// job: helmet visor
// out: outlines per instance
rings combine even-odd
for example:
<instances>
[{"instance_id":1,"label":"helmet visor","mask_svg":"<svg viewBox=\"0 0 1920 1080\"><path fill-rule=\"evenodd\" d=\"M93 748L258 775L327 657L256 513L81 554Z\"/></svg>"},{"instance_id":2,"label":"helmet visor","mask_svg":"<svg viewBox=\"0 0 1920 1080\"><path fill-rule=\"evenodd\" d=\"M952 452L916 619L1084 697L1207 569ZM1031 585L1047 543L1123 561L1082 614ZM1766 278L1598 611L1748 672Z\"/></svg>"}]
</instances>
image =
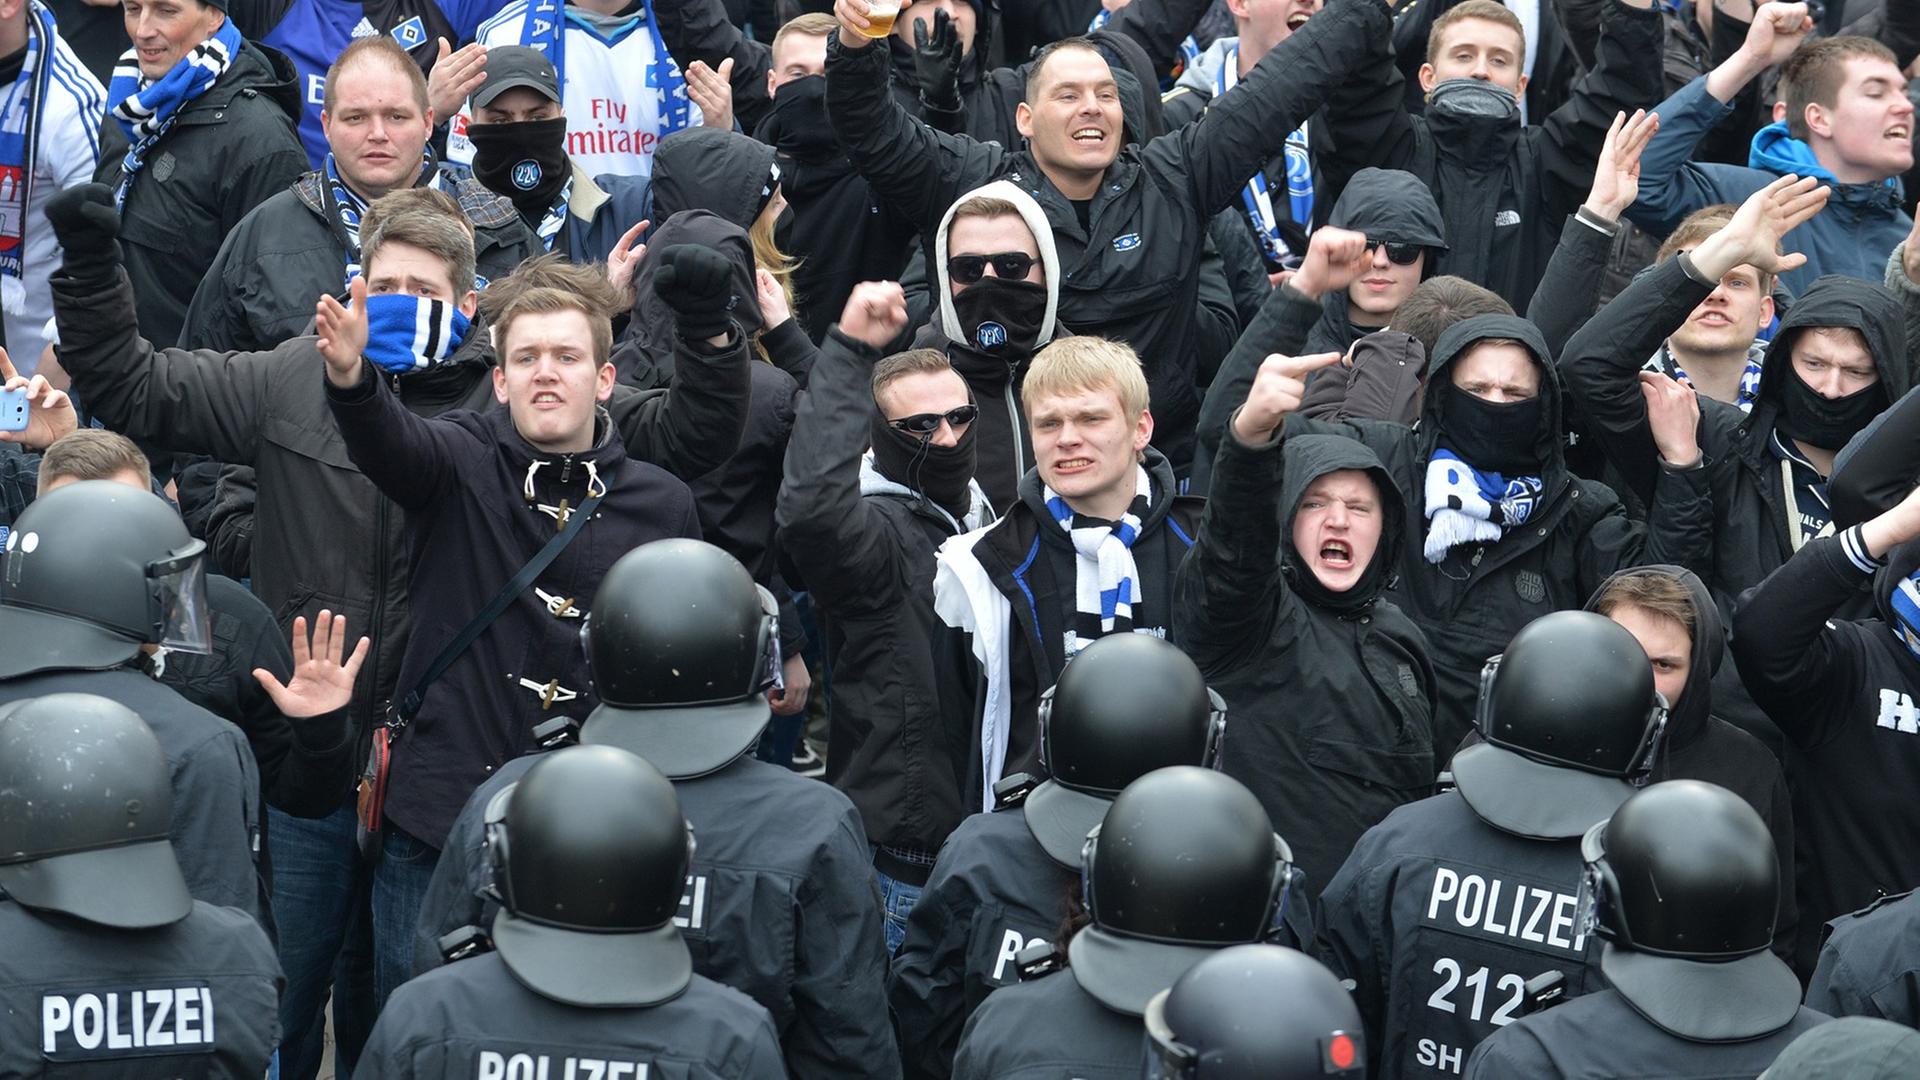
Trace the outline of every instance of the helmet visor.
<instances>
[{"instance_id":1,"label":"helmet visor","mask_svg":"<svg viewBox=\"0 0 1920 1080\"><path fill-rule=\"evenodd\" d=\"M1208 727L1202 763L1206 767L1219 771L1223 770L1223 747L1227 721L1228 707L1225 701L1212 687L1208 687L1209 708Z\"/></svg>"},{"instance_id":2,"label":"helmet visor","mask_svg":"<svg viewBox=\"0 0 1920 1080\"><path fill-rule=\"evenodd\" d=\"M170 650L203 655L212 653L212 646L207 594L204 541L193 539L161 560L148 564L146 575L160 633L159 644Z\"/></svg>"},{"instance_id":3,"label":"helmet visor","mask_svg":"<svg viewBox=\"0 0 1920 1080\"><path fill-rule=\"evenodd\" d=\"M1143 1073L1144 1080L1193 1080L1197 1074L1198 1055L1193 1049L1179 1042L1165 1022L1165 1006L1171 990L1159 992L1149 1003L1142 1021L1146 1035Z\"/></svg>"}]
</instances>

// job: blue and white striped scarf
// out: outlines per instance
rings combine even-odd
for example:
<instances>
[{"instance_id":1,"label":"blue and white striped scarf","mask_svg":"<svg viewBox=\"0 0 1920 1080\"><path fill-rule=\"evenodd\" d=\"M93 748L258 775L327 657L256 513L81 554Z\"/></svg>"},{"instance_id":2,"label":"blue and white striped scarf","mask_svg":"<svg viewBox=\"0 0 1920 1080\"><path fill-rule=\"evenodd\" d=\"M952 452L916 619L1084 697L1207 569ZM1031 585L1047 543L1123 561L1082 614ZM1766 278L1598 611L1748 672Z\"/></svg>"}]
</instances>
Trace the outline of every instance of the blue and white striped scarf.
<instances>
[{"instance_id":1,"label":"blue and white striped scarf","mask_svg":"<svg viewBox=\"0 0 1920 1080\"><path fill-rule=\"evenodd\" d=\"M143 77L137 63L138 50L131 48L122 54L114 69L108 90L109 112L131 143L121 165L121 176L115 188L116 207L121 207L152 146L168 131L184 107L212 87L231 65L245 41L231 19L225 19L213 35L194 47L164 75L152 81Z\"/></svg>"},{"instance_id":2,"label":"blue and white striped scarf","mask_svg":"<svg viewBox=\"0 0 1920 1080\"><path fill-rule=\"evenodd\" d=\"M1540 476L1509 477L1475 469L1450 450L1436 447L1429 461L1425 479L1425 514L1430 524L1422 552L1429 563L1441 563L1451 548L1465 543L1498 541L1506 530L1525 523L1537 507L1544 486Z\"/></svg>"},{"instance_id":3,"label":"blue and white striped scarf","mask_svg":"<svg viewBox=\"0 0 1920 1080\"><path fill-rule=\"evenodd\" d=\"M643 0L644 23L652 42L652 58L646 73L646 86L655 92L660 137L688 128L691 120L691 106L684 77L679 66L672 57L659 31L652 0ZM538 50L553 64L563 99L565 92L565 26L568 17L562 0L529 0L522 26L520 45Z\"/></svg>"},{"instance_id":4,"label":"blue and white striped scarf","mask_svg":"<svg viewBox=\"0 0 1920 1080\"><path fill-rule=\"evenodd\" d=\"M1136 465L1136 494L1128 509L1117 522L1077 514L1050 486L1043 486L1044 502L1055 522L1069 534L1076 553L1075 622L1067 631L1065 654L1068 660L1101 636L1132 631L1134 606L1140 599L1137 567L1131 552L1151 508L1152 489L1148 471Z\"/></svg>"},{"instance_id":5,"label":"blue and white striped scarf","mask_svg":"<svg viewBox=\"0 0 1920 1080\"><path fill-rule=\"evenodd\" d=\"M368 296L366 303L369 339L363 355L385 371L401 374L424 370L446 361L462 343L470 327L469 318L455 306L445 301L395 293Z\"/></svg>"},{"instance_id":6,"label":"blue and white striped scarf","mask_svg":"<svg viewBox=\"0 0 1920 1080\"><path fill-rule=\"evenodd\" d=\"M1750 347L1738 386L1735 404L1743 413L1750 413L1757 399L1766 351L1766 342L1756 341ZM1662 371L1678 381L1692 385L1686 372L1668 347L1664 345L1646 367L1650 370Z\"/></svg>"}]
</instances>

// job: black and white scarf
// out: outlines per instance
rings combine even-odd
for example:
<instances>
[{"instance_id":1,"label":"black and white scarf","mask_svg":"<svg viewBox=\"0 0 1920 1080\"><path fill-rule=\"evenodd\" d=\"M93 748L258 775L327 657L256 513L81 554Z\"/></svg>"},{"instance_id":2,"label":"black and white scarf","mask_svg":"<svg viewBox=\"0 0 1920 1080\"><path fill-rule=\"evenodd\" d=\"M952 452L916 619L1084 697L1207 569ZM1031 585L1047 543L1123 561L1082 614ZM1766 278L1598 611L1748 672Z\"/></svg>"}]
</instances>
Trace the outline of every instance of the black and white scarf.
<instances>
[{"instance_id":1,"label":"black and white scarf","mask_svg":"<svg viewBox=\"0 0 1920 1080\"><path fill-rule=\"evenodd\" d=\"M1151 509L1151 482L1147 470L1136 465L1136 494L1128 509L1117 522L1078 514L1049 486L1043 487L1044 502L1055 522L1070 535L1076 554L1075 621L1067 632L1065 653L1068 660L1101 636L1131 631L1134 624L1133 607L1140 599L1138 570L1131 550Z\"/></svg>"}]
</instances>

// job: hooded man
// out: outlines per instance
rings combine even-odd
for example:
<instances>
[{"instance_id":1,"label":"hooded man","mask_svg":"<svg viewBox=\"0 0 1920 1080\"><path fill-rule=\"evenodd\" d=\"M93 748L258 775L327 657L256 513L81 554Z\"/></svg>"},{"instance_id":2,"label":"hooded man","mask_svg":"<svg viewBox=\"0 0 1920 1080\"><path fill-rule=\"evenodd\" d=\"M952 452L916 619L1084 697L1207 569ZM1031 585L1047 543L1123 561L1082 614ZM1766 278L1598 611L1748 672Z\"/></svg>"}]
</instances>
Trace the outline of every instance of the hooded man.
<instances>
[{"instance_id":1,"label":"hooded man","mask_svg":"<svg viewBox=\"0 0 1920 1080\"><path fill-rule=\"evenodd\" d=\"M1369 53L1327 104L1328 130L1339 136L1320 158L1332 191L1342 190L1348 178L1367 165L1408 169L1428 185L1444 213L1449 250L1434 272L1462 277L1497 292L1518 311L1526 311L1567 221L1587 196L1609 124L1617 114L1655 106L1661 94L1662 19L1651 0L1607 0L1593 68L1573 83L1564 104L1524 125L1520 104L1527 91L1528 30L1514 12L1492 0L1465 0L1433 20L1418 78L1428 100L1423 114L1408 110L1390 34L1371 37Z\"/></svg>"},{"instance_id":2,"label":"hooded man","mask_svg":"<svg viewBox=\"0 0 1920 1080\"><path fill-rule=\"evenodd\" d=\"M1662 515L1649 531L1629 521L1616 495L1597 482L1576 477L1565 468L1560 383L1543 339L1532 323L1510 315L1479 315L1457 323L1441 334L1430 357L1418 428L1364 419L1331 424L1291 413L1284 434L1347 434L1370 446L1407 496L1407 520L1427 523L1402 555L1396 601L1428 636L1438 683L1434 736L1436 755L1443 764L1471 724L1480 668L1520 627L1548 612L1579 607L1609 573L1644 561L1650 545L1658 556L1669 534L1692 538L1705 529L1704 481L1698 470L1672 473L1655 511L1689 523L1690 528L1668 527ZM1266 366L1299 363L1290 357L1270 357ZM1338 354L1321 354L1320 363L1331 364Z\"/></svg>"},{"instance_id":3,"label":"hooded man","mask_svg":"<svg viewBox=\"0 0 1920 1080\"><path fill-rule=\"evenodd\" d=\"M1435 680L1423 632L1384 596L1408 533L1406 500L1371 449L1351 439L1323 434L1279 439L1281 424L1302 393L1305 360L1291 369L1263 369L1222 442L1201 531L1176 580L1177 637L1239 715L1224 756L1224 769L1249 785L1293 843L1312 895L1338 869L1361 836L1397 806L1430 795L1435 774L1432 721Z\"/></svg>"},{"instance_id":4,"label":"hooded man","mask_svg":"<svg viewBox=\"0 0 1920 1080\"><path fill-rule=\"evenodd\" d=\"M906 325L905 297L896 283L867 283L856 288L820 355L796 416L776 511L781 549L802 575L824 618L827 664L835 673L828 690L831 731L827 779L851 798L864 820L877 874L899 902L890 904L887 934L893 947L904 937L906 915L949 832L980 804L967 793L973 684L962 644L938 624L932 585L935 551L946 540L992 521L992 508L974 481L978 411L964 381L937 350L917 350L880 358Z\"/></svg>"},{"instance_id":5,"label":"hooded man","mask_svg":"<svg viewBox=\"0 0 1920 1080\"><path fill-rule=\"evenodd\" d=\"M1343 352L1361 337L1389 326L1399 306L1423 280L1432 275L1448 250L1441 211L1428 187L1412 174L1399 170L1368 168L1357 173L1334 206L1326 225L1366 235L1368 266L1344 289L1327 291L1322 316L1309 333L1305 346L1306 353Z\"/></svg>"},{"instance_id":6,"label":"hooded man","mask_svg":"<svg viewBox=\"0 0 1920 1080\"><path fill-rule=\"evenodd\" d=\"M1722 612L1733 612L1739 598L1808 544L1837 530L1826 487L1836 452L1906 390L1909 374L1901 301L1881 285L1843 276L1822 277L1796 300L1767 347L1752 411L1690 392L1662 375L1640 371L1645 360L1739 266L1780 273L1804 262L1804 255L1780 255L1775 246L1794 226L1819 212L1826 194L1811 178L1790 184L1784 177L1749 197L1724 228L1636 280L1570 341L1562 369L1592 435L1629 490L1644 501L1677 468L1712 491L1712 516L1699 536L1699 556L1674 560L1700 570ZM1770 739L1773 734L1729 665L1717 676L1716 705L1721 715ZM1675 415L1682 423L1663 437L1654 428Z\"/></svg>"},{"instance_id":7,"label":"hooded man","mask_svg":"<svg viewBox=\"0 0 1920 1080\"><path fill-rule=\"evenodd\" d=\"M1019 400L1020 388L1033 355L1056 336L1061 271L1052 231L1037 201L1015 185L1001 180L963 195L945 214L935 235L937 329L944 338L944 350L979 406L976 476L996 509L1013 505L1019 483L1034 458Z\"/></svg>"},{"instance_id":8,"label":"hooded man","mask_svg":"<svg viewBox=\"0 0 1920 1080\"><path fill-rule=\"evenodd\" d=\"M295 181L309 166L293 125L301 107L293 67L284 55L246 40L227 14L225 0L128 0L122 12L132 47L122 56L107 91L107 122L102 123L97 181L110 186L121 220L120 237L143 336L164 347L176 344L192 297L225 239L251 210Z\"/></svg>"},{"instance_id":9,"label":"hooded man","mask_svg":"<svg viewBox=\"0 0 1920 1080\"><path fill-rule=\"evenodd\" d=\"M1781 869L1782 892L1774 930L1774 951L1791 960L1798 924L1796 899L1793 891L1794 829L1788 789L1779 758L1753 735L1714 715L1714 679L1726 654L1724 625L1707 587L1696 574L1677 566L1644 566L1621 571L1606 580L1585 607L1627 627L1646 652L1653 667L1656 688L1669 703L1665 755L1656 764L1650 780L1690 779L1710 782L1738 794L1750 804L1770 830Z\"/></svg>"}]
</instances>

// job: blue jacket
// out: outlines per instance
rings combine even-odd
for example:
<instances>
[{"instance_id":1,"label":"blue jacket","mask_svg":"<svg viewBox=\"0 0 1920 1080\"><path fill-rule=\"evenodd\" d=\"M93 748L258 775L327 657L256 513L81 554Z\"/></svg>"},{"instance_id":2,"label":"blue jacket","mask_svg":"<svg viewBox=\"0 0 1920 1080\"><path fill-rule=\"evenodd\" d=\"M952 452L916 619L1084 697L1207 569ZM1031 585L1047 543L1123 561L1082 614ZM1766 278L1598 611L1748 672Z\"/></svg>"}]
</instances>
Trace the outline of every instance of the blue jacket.
<instances>
[{"instance_id":1,"label":"blue jacket","mask_svg":"<svg viewBox=\"0 0 1920 1080\"><path fill-rule=\"evenodd\" d=\"M1904 208L1904 195L1899 179L1860 184L1840 184L1814 158L1806 143L1788 136L1783 122L1761 129L1754 138L1748 167L1689 161L1699 141L1733 109L1707 93L1704 76L1694 80L1659 106L1660 129L1642 155L1639 195L1626 217L1649 231L1663 236L1694 210L1721 203L1738 204L1783 174L1820 176L1833 190L1828 204L1818 215L1783 238L1785 251L1806 253L1807 264L1781 275L1782 282L1796 296L1823 274L1841 274L1877 282L1884 276L1887 254L1904 239L1914 223Z\"/></svg>"},{"instance_id":2,"label":"blue jacket","mask_svg":"<svg viewBox=\"0 0 1920 1080\"><path fill-rule=\"evenodd\" d=\"M569 211L563 231L566 257L575 262L604 262L625 231L649 215L652 201L648 178L610 174L590 176L576 164L572 164L574 187L569 200Z\"/></svg>"}]
</instances>

